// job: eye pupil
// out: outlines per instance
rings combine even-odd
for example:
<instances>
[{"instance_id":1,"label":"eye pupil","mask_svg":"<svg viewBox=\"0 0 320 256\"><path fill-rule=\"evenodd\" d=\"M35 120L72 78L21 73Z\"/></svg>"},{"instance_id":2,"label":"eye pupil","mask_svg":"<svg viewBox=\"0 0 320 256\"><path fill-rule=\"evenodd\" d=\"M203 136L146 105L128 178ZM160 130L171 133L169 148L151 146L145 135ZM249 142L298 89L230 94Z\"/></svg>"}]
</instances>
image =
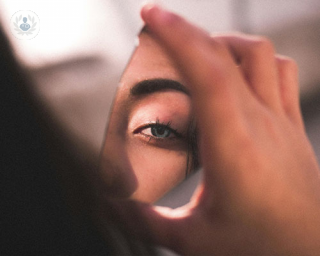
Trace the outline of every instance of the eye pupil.
<instances>
[{"instance_id":1,"label":"eye pupil","mask_svg":"<svg viewBox=\"0 0 320 256\"><path fill-rule=\"evenodd\" d=\"M170 134L171 133L170 130L165 127L161 126L153 126L155 127L151 127L151 132L153 136L158 137L165 138L163 137L168 137Z\"/></svg>"}]
</instances>

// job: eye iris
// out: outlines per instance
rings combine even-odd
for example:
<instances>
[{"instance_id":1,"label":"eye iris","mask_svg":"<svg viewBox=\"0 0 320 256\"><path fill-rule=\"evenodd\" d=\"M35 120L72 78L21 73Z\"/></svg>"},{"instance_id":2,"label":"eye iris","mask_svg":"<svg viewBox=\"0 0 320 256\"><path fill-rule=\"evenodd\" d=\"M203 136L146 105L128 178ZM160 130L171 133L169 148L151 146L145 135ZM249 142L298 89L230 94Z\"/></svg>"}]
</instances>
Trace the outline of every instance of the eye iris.
<instances>
[{"instance_id":1,"label":"eye iris","mask_svg":"<svg viewBox=\"0 0 320 256\"><path fill-rule=\"evenodd\" d=\"M169 136L171 132L170 130L165 127L157 126L153 126L155 127L151 127L151 132L153 136L158 137L164 138Z\"/></svg>"}]
</instances>

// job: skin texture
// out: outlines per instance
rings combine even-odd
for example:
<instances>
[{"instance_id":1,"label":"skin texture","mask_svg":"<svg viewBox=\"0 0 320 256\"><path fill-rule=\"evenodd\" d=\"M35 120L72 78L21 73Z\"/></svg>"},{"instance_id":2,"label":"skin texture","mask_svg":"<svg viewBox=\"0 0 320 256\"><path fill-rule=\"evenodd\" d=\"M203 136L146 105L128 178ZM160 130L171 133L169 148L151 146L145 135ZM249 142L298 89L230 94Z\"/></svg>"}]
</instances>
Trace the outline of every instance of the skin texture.
<instances>
[{"instance_id":1,"label":"skin texture","mask_svg":"<svg viewBox=\"0 0 320 256\"><path fill-rule=\"evenodd\" d=\"M192 101L199 125L201 159L204 171L204 178L190 204L175 210L154 207L134 202L120 202L114 203L134 234L153 242L167 247L183 255L320 255L320 191L319 168L309 141L305 133L299 108L297 66L291 59L276 55L271 42L264 38L237 34L222 35L217 37L211 37L205 32L189 23L180 17L153 5L142 8L142 17L158 41L169 53L189 87ZM141 221L137 226L127 213L133 206L141 216Z\"/></svg>"},{"instance_id":2,"label":"skin texture","mask_svg":"<svg viewBox=\"0 0 320 256\"><path fill-rule=\"evenodd\" d=\"M114 104L102 156L101 167L102 176L105 182L104 186L105 194L120 198L130 198L145 202L154 202L179 183L186 178L186 173L190 167L190 160L188 148L188 128L192 118L191 104L189 95L180 91L169 89L138 95L131 95L130 90L142 81L157 79L166 79L178 82L183 86L183 81L166 52L148 32L143 32L139 37L140 43L120 81L120 86ZM178 132L181 137L172 132L167 138L159 139L152 135L150 127L144 127L150 123L169 124L170 128ZM158 85L153 83L153 87Z\"/></svg>"}]
</instances>

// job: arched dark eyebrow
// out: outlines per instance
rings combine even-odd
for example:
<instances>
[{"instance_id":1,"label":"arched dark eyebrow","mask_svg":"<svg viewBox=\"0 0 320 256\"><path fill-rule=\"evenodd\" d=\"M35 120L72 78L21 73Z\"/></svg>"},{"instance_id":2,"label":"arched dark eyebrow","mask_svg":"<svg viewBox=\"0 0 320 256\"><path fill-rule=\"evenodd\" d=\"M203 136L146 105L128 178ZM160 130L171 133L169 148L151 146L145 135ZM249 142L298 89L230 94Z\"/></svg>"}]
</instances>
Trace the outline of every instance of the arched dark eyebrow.
<instances>
[{"instance_id":1,"label":"arched dark eyebrow","mask_svg":"<svg viewBox=\"0 0 320 256\"><path fill-rule=\"evenodd\" d=\"M151 79L147 80L144 80L134 85L130 90L130 95L133 96L139 96L147 94L151 94L157 92L166 90L170 89L182 92L188 95L190 95L189 91L186 88L186 87L179 82L169 79Z\"/></svg>"}]
</instances>

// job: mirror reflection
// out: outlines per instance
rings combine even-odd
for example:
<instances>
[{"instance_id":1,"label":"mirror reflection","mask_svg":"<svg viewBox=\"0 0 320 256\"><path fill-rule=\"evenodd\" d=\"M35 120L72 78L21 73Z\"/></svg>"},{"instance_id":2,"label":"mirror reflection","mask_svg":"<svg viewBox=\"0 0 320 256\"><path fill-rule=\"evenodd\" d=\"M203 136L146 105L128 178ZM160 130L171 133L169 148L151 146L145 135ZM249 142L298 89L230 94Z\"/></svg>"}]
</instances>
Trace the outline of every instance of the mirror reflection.
<instances>
[{"instance_id":1,"label":"mirror reflection","mask_svg":"<svg viewBox=\"0 0 320 256\"><path fill-rule=\"evenodd\" d=\"M152 36L148 29L144 28L139 36L139 44L121 79L119 88L115 100L106 136L105 145L103 149L101 166L103 174L108 185L108 190L115 196L129 197L147 202L154 202L179 183L185 179L196 170L199 165L197 147L196 125L192 111L188 88L167 54Z\"/></svg>"}]
</instances>

